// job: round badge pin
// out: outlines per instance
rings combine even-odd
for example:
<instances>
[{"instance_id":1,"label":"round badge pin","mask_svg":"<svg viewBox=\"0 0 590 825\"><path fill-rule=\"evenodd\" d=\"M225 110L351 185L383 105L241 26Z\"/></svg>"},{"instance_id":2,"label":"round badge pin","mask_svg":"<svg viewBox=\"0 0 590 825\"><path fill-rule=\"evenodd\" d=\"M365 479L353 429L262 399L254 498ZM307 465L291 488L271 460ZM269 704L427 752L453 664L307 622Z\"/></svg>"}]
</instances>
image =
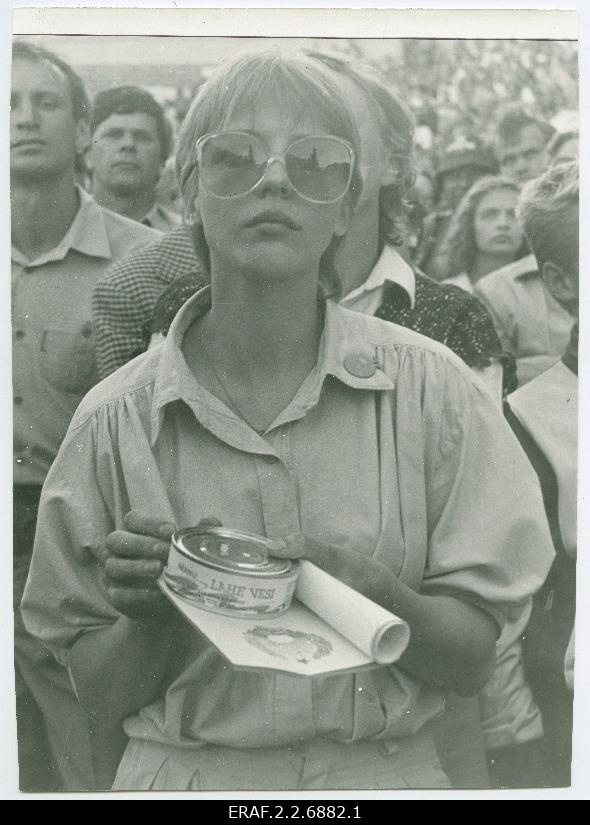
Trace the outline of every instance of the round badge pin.
<instances>
[{"instance_id":1,"label":"round badge pin","mask_svg":"<svg viewBox=\"0 0 590 825\"><path fill-rule=\"evenodd\" d=\"M344 358L343 363L344 367L348 373L358 378L371 378L376 373L376 366L373 357L367 354L361 353L352 353Z\"/></svg>"}]
</instances>

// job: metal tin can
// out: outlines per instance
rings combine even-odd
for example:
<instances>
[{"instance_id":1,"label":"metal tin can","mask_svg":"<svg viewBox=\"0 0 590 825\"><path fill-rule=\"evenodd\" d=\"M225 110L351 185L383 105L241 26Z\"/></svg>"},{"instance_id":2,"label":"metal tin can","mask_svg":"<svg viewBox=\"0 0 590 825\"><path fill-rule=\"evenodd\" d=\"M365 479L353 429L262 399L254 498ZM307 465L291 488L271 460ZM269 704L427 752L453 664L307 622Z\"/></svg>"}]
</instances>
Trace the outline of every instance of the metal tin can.
<instances>
[{"instance_id":1,"label":"metal tin can","mask_svg":"<svg viewBox=\"0 0 590 825\"><path fill-rule=\"evenodd\" d=\"M166 583L179 595L204 609L222 614L247 618L279 615L290 607L298 576L299 564L295 561L268 557L268 539L256 535L215 527L195 527L178 531L172 536L170 553L164 576Z\"/></svg>"}]
</instances>

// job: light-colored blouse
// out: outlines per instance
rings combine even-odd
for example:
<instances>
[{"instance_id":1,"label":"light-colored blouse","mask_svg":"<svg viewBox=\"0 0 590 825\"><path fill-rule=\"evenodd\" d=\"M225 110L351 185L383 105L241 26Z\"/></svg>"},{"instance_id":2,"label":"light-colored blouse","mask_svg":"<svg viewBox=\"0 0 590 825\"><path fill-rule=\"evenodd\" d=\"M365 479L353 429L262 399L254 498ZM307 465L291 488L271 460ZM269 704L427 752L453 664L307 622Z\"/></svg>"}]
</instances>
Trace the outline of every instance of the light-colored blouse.
<instances>
[{"instance_id":1,"label":"light-colored blouse","mask_svg":"<svg viewBox=\"0 0 590 825\"><path fill-rule=\"evenodd\" d=\"M176 316L166 340L110 376L91 391L78 409L43 491L35 549L22 609L27 627L67 666L70 648L81 634L114 624L119 615L107 599L103 570L89 549L122 524L131 508L187 527L206 515L217 515L227 527L277 537L297 531L384 562L406 585L425 594L449 594L481 607L502 627L508 604L525 600L542 582L554 556L537 479L508 425L468 368L446 348L407 329L327 303L317 365L262 437L195 381L180 346L187 328L210 304L208 288L191 298ZM414 733L443 708L445 694L391 665L360 673L311 678L232 669L219 653L186 625L163 695L124 722L128 736L194 749L208 742L240 748L275 746L321 737L344 741L374 738L390 739Z\"/></svg>"}]
</instances>

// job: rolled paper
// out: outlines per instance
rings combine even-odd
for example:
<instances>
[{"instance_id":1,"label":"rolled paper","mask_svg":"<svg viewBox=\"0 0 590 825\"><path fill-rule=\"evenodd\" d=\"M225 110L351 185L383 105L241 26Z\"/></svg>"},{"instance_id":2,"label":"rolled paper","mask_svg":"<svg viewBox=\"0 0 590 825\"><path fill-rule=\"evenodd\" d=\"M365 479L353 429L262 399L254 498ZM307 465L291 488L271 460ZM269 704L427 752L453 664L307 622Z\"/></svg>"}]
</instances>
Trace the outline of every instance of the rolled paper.
<instances>
[{"instance_id":1,"label":"rolled paper","mask_svg":"<svg viewBox=\"0 0 590 825\"><path fill-rule=\"evenodd\" d=\"M369 657L379 664L389 664L399 659L407 646L410 638L410 629L407 623L361 594L308 561L302 561L296 588L295 596L312 611Z\"/></svg>"}]
</instances>

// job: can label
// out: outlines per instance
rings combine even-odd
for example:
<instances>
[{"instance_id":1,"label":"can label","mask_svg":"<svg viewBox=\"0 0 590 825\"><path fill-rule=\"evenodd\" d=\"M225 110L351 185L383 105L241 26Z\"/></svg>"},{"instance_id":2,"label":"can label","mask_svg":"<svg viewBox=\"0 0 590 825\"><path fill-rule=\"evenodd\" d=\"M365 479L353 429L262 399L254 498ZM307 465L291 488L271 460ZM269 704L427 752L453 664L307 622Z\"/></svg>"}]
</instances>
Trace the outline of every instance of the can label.
<instances>
[{"instance_id":1,"label":"can label","mask_svg":"<svg viewBox=\"0 0 590 825\"><path fill-rule=\"evenodd\" d=\"M164 577L167 583L181 596L207 610L233 616L252 617L279 615L289 607L293 596L299 571L298 564L289 564L286 572L283 564L280 573L273 574L266 571L262 575L254 570L242 571L234 569L222 569L217 558L214 566L200 554L187 552L186 547L180 547L174 536ZM223 544L231 543L231 539L224 538Z\"/></svg>"}]
</instances>

